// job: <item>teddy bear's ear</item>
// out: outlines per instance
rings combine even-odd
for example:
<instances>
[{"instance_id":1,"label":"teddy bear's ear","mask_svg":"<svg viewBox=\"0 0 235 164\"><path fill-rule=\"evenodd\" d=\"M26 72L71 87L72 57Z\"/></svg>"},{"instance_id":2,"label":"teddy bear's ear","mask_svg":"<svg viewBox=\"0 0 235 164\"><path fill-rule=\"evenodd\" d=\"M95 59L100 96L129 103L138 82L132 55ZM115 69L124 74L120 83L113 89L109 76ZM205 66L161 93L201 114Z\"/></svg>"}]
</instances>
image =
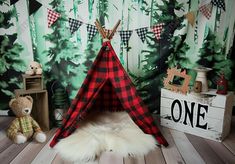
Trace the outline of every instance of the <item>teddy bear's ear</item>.
<instances>
[{"instance_id":1,"label":"teddy bear's ear","mask_svg":"<svg viewBox=\"0 0 235 164\"><path fill-rule=\"evenodd\" d=\"M12 98L14 99L11 99L9 103L9 107L11 107L13 103L16 99L17 98Z\"/></svg>"},{"instance_id":2,"label":"teddy bear's ear","mask_svg":"<svg viewBox=\"0 0 235 164\"><path fill-rule=\"evenodd\" d=\"M33 103L33 98L30 96L24 96L29 100L30 100L31 103Z\"/></svg>"}]
</instances>

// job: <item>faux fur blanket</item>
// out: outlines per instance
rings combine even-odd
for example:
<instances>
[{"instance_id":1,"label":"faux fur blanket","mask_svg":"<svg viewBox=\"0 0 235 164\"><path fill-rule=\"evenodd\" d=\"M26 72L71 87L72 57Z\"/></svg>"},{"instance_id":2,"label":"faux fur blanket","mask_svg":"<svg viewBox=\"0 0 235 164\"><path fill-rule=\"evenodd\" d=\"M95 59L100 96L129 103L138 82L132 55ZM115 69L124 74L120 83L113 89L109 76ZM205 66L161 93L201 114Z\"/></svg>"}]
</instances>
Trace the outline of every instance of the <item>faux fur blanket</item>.
<instances>
[{"instance_id":1,"label":"faux fur blanket","mask_svg":"<svg viewBox=\"0 0 235 164\"><path fill-rule=\"evenodd\" d=\"M129 115L125 112L103 112L98 114L96 113L89 117L89 119L82 123L78 129L72 134L68 137L61 140L55 147L55 148L63 159L67 161L74 162L86 162L94 160L104 151L110 151L118 153L124 157L129 155L134 156L142 155L146 154L151 150L155 149L157 143L154 138L150 135L143 133L141 129L133 122Z\"/></svg>"}]
</instances>

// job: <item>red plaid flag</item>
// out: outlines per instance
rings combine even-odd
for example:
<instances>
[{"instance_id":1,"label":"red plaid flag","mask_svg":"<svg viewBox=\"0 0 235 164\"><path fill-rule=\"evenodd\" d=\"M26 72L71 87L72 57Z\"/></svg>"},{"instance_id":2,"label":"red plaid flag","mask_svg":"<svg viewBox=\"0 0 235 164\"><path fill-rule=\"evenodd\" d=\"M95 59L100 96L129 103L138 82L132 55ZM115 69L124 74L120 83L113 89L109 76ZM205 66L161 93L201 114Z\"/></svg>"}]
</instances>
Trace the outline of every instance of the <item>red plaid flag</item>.
<instances>
[{"instance_id":1,"label":"red plaid flag","mask_svg":"<svg viewBox=\"0 0 235 164\"><path fill-rule=\"evenodd\" d=\"M155 35L155 36L158 40L161 39L161 34L164 24L165 23L159 23L161 24L154 25L152 28L152 30Z\"/></svg>"},{"instance_id":2,"label":"red plaid flag","mask_svg":"<svg viewBox=\"0 0 235 164\"><path fill-rule=\"evenodd\" d=\"M212 4L210 3L211 4L206 4L199 7L199 11L208 19L210 19L212 10Z\"/></svg>"},{"instance_id":3,"label":"red plaid flag","mask_svg":"<svg viewBox=\"0 0 235 164\"><path fill-rule=\"evenodd\" d=\"M50 27L60 16L60 14L50 9L46 10L48 11L48 15L46 16L48 16L47 21L48 19L48 27Z\"/></svg>"}]
</instances>

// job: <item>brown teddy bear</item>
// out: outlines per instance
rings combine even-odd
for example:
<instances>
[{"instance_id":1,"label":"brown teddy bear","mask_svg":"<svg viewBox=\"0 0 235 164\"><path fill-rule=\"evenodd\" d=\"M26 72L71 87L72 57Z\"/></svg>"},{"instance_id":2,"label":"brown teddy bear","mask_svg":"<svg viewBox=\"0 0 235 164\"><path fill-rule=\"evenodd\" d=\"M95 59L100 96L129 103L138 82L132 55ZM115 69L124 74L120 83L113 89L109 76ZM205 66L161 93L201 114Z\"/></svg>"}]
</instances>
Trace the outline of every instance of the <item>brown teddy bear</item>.
<instances>
[{"instance_id":1,"label":"brown teddy bear","mask_svg":"<svg viewBox=\"0 0 235 164\"><path fill-rule=\"evenodd\" d=\"M25 73L25 74L30 75L41 75L42 73L42 65L39 63L35 61L31 61L29 67L29 68Z\"/></svg>"},{"instance_id":2,"label":"brown teddy bear","mask_svg":"<svg viewBox=\"0 0 235 164\"><path fill-rule=\"evenodd\" d=\"M26 96L22 97L18 97L10 100L9 105L11 109L16 116L16 117L12 122L7 130L7 136L16 143L18 144L25 143L28 139L32 137L37 141L41 143L46 141L46 135L42 131L38 124L30 115L32 108L33 100L31 96Z\"/></svg>"}]
</instances>

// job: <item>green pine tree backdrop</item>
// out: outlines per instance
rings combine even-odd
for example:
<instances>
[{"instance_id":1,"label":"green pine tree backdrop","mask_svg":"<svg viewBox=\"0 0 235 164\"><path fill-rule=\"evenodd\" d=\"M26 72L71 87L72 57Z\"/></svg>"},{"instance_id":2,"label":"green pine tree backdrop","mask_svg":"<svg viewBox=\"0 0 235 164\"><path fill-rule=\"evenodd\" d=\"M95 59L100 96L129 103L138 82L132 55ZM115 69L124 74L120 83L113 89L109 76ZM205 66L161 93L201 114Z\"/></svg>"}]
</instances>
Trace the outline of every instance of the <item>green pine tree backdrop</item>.
<instances>
[{"instance_id":1,"label":"green pine tree backdrop","mask_svg":"<svg viewBox=\"0 0 235 164\"><path fill-rule=\"evenodd\" d=\"M17 39L17 33L7 34L0 33L0 87L0 109L4 109L8 107L8 102L14 95L13 90L22 87L22 80L21 75L24 70L25 70L26 66L24 60L20 58L20 54L24 48L19 44L14 41ZM8 8L8 10L6 11L0 11L0 28L7 30L11 28L14 24L12 20L13 19L17 17L16 10L13 8ZM4 6L8 5L6 0L1 0L0 5Z\"/></svg>"}]
</instances>

